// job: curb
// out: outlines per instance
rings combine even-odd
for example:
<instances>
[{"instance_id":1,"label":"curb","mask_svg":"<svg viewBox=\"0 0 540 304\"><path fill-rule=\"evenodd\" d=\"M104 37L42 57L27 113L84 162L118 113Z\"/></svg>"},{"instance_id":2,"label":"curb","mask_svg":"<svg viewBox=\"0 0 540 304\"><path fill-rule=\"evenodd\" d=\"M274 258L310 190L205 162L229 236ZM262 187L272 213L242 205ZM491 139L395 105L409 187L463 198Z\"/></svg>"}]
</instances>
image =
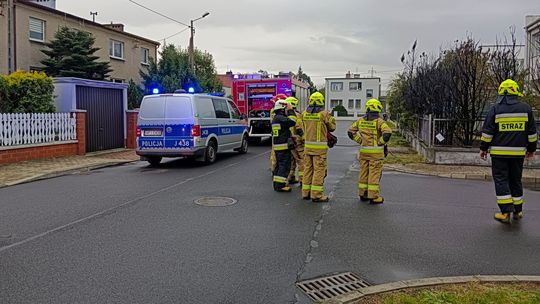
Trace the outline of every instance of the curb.
<instances>
[{"instance_id":1,"label":"curb","mask_svg":"<svg viewBox=\"0 0 540 304\"><path fill-rule=\"evenodd\" d=\"M363 297L410 288L417 288L440 285L476 282L536 282L540 283L540 276L518 275L477 275L473 276L436 277L431 278L400 281L378 285L362 288L358 290L335 298L321 303L329 304L351 304L363 298Z\"/></svg>"},{"instance_id":2,"label":"curb","mask_svg":"<svg viewBox=\"0 0 540 304\"><path fill-rule=\"evenodd\" d=\"M467 174L461 173L432 173L424 171L419 170L415 170L404 168L399 167L391 165L385 165L384 168L388 170L402 173L418 175L427 176L432 176L444 178L459 179L474 180L478 180L493 181L491 174L477 174L471 173ZM522 180L523 184L528 185L540 185L540 178L530 177L523 177Z\"/></svg>"},{"instance_id":3,"label":"curb","mask_svg":"<svg viewBox=\"0 0 540 304\"><path fill-rule=\"evenodd\" d=\"M85 170L83 171L90 171L98 169L117 166L138 161L136 160L118 160L105 163L88 166L77 167L66 170L60 170L42 174L38 174L18 180L10 182L4 184L0 184L0 188L3 188L17 185L36 181L41 180L49 179L62 176L68 175Z\"/></svg>"}]
</instances>

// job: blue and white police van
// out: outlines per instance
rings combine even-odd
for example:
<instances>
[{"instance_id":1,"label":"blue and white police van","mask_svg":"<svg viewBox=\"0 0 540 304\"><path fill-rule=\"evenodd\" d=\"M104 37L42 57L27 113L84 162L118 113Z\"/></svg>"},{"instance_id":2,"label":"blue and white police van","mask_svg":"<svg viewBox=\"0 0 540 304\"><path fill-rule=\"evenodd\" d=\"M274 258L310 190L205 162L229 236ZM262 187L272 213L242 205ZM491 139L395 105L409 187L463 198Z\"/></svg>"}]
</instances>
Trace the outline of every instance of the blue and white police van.
<instances>
[{"instance_id":1,"label":"blue and white police van","mask_svg":"<svg viewBox=\"0 0 540 304\"><path fill-rule=\"evenodd\" d=\"M152 166L160 163L163 157L189 157L210 164L215 162L218 152L226 152L235 151L241 154L248 152L248 130L247 121L233 102L227 98L202 94L173 93L175 94L161 94L145 96L142 101L138 116L137 131L137 148L136 153L141 156L141 160L148 161Z\"/></svg>"}]
</instances>

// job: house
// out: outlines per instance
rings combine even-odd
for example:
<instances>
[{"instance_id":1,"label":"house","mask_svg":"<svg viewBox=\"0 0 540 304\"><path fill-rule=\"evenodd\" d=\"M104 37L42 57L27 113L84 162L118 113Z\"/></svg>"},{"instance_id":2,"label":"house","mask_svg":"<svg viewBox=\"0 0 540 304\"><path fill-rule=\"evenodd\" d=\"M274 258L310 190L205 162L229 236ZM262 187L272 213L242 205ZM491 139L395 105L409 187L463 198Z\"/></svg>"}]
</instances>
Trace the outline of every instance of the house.
<instances>
[{"instance_id":1,"label":"house","mask_svg":"<svg viewBox=\"0 0 540 304\"><path fill-rule=\"evenodd\" d=\"M123 24L101 24L55 9L56 1L46 0L0 0L0 74L8 74L16 70L30 71L35 70L41 70L44 66L39 62L47 56L40 51L47 48L44 43L52 41L56 32L59 28L65 26L78 29L92 33L95 39L95 46L101 49L95 53L99 60L109 62L113 70L110 74L110 81L117 82L127 82L131 79L138 83L143 82L138 71L147 69L150 58L157 58L157 49L160 43L125 31Z\"/></svg>"},{"instance_id":2,"label":"house","mask_svg":"<svg viewBox=\"0 0 540 304\"><path fill-rule=\"evenodd\" d=\"M363 78L358 74L352 74L349 72L342 78L325 78L325 92L326 108L330 111L336 106L341 105L346 108L349 114L354 113L363 113L364 111L366 101L373 98L379 99L381 90L381 79L377 77L367 78Z\"/></svg>"},{"instance_id":3,"label":"house","mask_svg":"<svg viewBox=\"0 0 540 304\"><path fill-rule=\"evenodd\" d=\"M531 72L531 76L538 80L540 77L540 15L535 15L533 16L526 16L526 25L525 29L526 33L526 40L525 63L527 67Z\"/></svg>"}]
</instances>

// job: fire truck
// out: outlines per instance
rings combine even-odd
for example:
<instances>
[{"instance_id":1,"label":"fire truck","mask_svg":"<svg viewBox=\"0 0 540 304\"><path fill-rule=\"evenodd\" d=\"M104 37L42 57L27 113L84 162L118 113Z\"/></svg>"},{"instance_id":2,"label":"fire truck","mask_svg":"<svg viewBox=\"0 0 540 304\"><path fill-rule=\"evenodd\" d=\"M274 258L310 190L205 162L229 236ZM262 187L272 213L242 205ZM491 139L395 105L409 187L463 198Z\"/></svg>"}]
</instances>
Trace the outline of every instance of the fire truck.
<instances>
[{"instance_id":1,"label":"fire truck","mask_svg":"<svg viewBox=\"0 0 540 304\"><path fill-rule=\"evenodd\" d=\"M232 84L232 98L242 113L246 115L248 119L249 135L251 141L259 141L264 137L271 137L272 133L270 112L274 105L271 98L278 94L284 94L291 97L292 91L292 84L290 76L286 76L271 78L263 78L262 75L255 74L253 75L235 75Z\"/></svg>"}]
</instances>

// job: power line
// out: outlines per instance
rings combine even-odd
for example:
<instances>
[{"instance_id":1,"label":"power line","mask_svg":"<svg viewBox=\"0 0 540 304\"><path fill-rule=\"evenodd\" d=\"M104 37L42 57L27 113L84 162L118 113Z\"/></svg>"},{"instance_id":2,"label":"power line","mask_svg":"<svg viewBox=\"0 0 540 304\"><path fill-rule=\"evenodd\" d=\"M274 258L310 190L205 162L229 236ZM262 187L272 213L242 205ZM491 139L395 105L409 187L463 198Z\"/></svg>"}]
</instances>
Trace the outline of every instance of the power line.
<instances>
[{"instance_id":1,"label":"power line","mask_svg":"<svg viewBox=\"0 0 540 304\"><path fill-rule=\"evenodd\" d=\"M186 28L174 34L162 39L158 40L159 41L163 41L178 35L190 29L188 28Z\"/></svg>"},{"instance_id":2,"label":"power line","mask_svg":"<svg viewBox=\"0 0 540 304\"><path fill-rule=\"evenodd\" d=\"M172 18L154 10L141 4L136 2L132 0L127 0L130 2L136 5L154 13L163 17L167 19L187 27L190 28L190 25L187 24Z\"/></svg>"}]
</instances>

